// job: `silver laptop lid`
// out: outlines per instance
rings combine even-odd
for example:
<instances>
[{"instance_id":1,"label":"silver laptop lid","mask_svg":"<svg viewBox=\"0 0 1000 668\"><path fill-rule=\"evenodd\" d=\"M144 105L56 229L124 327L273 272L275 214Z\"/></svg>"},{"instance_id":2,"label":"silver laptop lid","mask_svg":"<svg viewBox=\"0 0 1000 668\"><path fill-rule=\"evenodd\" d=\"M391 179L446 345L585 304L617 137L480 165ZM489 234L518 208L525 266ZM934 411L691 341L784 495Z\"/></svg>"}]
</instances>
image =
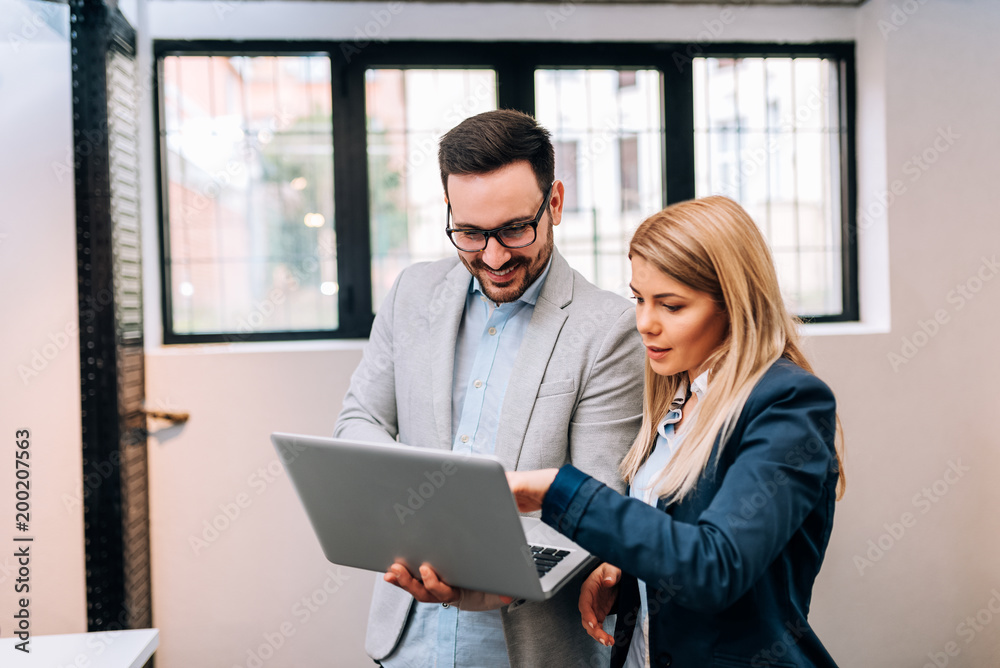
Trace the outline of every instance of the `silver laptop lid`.
<instances>
[{"instance_id":1,"label":"silver laptop lid","mask_svg":"<svg viewBox=\"0 0 1000 668\"><path fill-rule=\"evenodd\" d=\"M423 562L432 564L444 580L454 586L536 600L544 598L513 498L508 487L502 464L495 457L463 455L448 451L277 433L271 437L290 477L328 560L338 564L382 572L399 559L415 574Z\"/></svg>"}]
</instances>

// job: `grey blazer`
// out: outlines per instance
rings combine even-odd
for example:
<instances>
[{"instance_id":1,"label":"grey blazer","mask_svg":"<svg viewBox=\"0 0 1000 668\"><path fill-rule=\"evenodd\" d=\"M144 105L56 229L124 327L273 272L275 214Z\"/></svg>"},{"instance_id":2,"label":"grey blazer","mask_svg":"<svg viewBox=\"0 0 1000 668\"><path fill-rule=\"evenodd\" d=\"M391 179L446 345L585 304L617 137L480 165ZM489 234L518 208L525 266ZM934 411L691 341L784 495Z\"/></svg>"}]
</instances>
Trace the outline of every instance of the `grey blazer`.
<instances>
[{"instance_id":1,"label":"grey blazer","mask_svg":"<svg viewBox=\"0 0 1000 668\"><path fill-rule=\"evenodd\" d=\"M507 470L531 470L558 467L570 463L619 491L624 489L616 468L631 444L640 426L644 352L629 302L588 282L554 250L550 269L514 365L501 410L495 453ZM336 437L446 449L452 449L452 391L455 350L471 276L457 258L413 265L400 274L379 310L359 367L355 371L335 428ZM583 630L578 609L579 583L570 582L550 601L506 606L501 612L511 666L608 665L611 651L590 638ZM377 661L396 649L414 598L377 577L368 624L365 651Z\"/></svg>"}]
</instances>

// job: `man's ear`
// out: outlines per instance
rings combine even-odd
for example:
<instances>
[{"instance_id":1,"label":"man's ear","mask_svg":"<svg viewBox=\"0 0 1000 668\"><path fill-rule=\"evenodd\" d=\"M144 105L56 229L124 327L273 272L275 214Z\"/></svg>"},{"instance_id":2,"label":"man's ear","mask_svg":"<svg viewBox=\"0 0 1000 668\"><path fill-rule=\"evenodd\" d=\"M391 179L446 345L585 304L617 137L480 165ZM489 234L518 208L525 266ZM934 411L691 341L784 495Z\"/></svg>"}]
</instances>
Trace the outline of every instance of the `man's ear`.
<instances>
[{"instance_id":1,"label":"man's ear","mask_svg":"<svg viewBox=\"0 0 1000 668\"><path fill-rule=\"evenodd\" d=\"M549 208L553 226L560 224L565 200L565 187L562 181L556 179L553 184L549 202Z\"/></svg>"}]
</instances>

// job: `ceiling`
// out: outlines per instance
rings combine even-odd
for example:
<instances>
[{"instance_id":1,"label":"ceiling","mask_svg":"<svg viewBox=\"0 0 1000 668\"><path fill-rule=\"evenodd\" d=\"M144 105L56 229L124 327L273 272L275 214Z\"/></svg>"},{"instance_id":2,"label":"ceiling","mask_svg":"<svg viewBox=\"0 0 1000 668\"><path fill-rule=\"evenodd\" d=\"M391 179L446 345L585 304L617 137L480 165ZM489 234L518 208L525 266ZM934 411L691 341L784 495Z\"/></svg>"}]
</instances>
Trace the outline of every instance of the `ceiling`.
<instances>
[{"instance_id":1,"label":"ceiling","mask_svg":"<svg viewBox=\"0 0 1000 668\"><path fill-rule=\"evenodd\" d=\"M694 5L698 4L720 6L730 5L739 6L860 6L867 0L717 0L713 1L701 0L570 0L572 4L615 5L619 4L680 5ZM559 4L560 0L474 0L475 3L488 2L504 2L512 4ZM453 3L457 0L403 0L404 5L407 2L418 2L422 4ZM342 2L367 2L371 0L338 0ZM464 0L457 1L467 4L473 4ZM313 0L317 1L329 1L327 0Z\"/></svg>"}]
</instances>

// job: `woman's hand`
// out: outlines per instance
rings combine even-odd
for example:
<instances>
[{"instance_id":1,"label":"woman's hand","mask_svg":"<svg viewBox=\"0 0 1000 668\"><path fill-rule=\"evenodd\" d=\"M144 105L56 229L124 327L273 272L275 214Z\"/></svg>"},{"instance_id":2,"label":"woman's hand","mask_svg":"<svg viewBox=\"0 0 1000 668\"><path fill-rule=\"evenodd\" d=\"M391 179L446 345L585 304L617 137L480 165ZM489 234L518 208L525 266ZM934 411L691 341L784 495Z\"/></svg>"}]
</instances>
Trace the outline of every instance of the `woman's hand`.
<instances>
[{"instance_id":1,"label":"woman's hand","mask_svg":"<svg viewBox=\"0 0 1000 668\"><path fill-rule=\"evenodd\" d=\"M552 468L533 471L516 471L507 473L507 480L520 512L528 512L540 510L546 493L557 475L558 469Z\"/></svg>"},{"instance_id":2,"label":"woman's hand","mask_svg":"<svg viewBox=\"0 0 1000 668\"><path fill-rule=\"evenodd\" d=\"M621 575L621 569L604 562L594 570L582 584L579 602L582 624L588 634L603 645L611 647L614 643L614 638L603 630L603 623L613 606L618 594L618 586Z\"/></svg>"}]
</instances>

